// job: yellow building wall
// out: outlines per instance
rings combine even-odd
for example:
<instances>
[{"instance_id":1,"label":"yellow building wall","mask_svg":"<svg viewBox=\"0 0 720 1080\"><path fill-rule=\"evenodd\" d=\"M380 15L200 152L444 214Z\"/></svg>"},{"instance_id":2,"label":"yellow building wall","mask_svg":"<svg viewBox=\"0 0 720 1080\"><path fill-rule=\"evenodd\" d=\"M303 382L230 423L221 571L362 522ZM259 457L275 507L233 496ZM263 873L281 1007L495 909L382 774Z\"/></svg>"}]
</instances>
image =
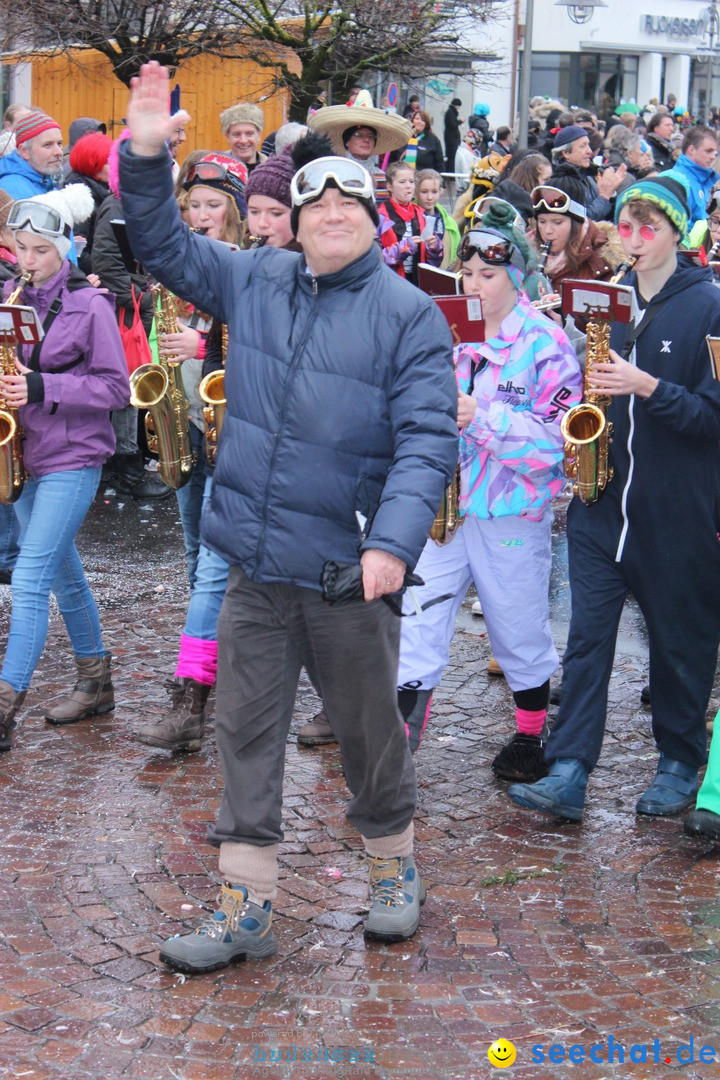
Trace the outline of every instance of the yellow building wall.
<instances>
[{"instance_id":1,"label":"yellow building wall","mask_svg":"<svg viewBox=\"0 0 720 1080\"><path fill-rule=\"evenodd\" d=\"M228 106L241 101L254 101L262 106L265 117L265 136L285 122L287 97L284 93L272 92L272 72L243 59L226 60L203 54L182 65L171 80L171 88L180 85L180 106L192 115L186 128L187 142L180 148L179 161L193 149L225 150L229 148L219 123L219 113ZM57 120L66 139L71 121L81 116L92 116L106 123L108 132L116 138L122 129L130 91L115 77L108 59L94 50L78 50L69 58L62 56L43 57L36 54L22 59L32 64L31 102Z\"/></svg>"}]
</instances>

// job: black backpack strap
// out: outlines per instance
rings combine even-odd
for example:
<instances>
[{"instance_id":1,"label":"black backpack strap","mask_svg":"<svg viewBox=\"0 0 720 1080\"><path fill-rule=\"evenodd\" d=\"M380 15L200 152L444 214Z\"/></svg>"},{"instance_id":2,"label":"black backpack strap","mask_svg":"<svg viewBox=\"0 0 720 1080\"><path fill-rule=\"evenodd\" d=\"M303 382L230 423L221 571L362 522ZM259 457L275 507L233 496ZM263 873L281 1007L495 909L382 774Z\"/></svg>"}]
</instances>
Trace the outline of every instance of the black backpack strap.
<instances>
[{"instance_id":1,"label":"black backpack strap","mask_svg":"<svg viewBox=\"0 0 720 1080\"><path fill-rule=\"evenodd\" d=\"M52 303L43 324L43 339L35 344L27 365L34 372L40 372L40 356L43 344L50 328L62 309L62 291ZM94 288L82 271L72 263L65 287L70 293L85 288ZM84 357L81 355L59 368L53 369L53 373L63 373L71 369L81 362Z\"/></svg>"},{"instance_id":2,"label":"black backpack strap","mask_svg":"<svg viewBox=\"0 0 720 1080\"><path fill-rule=\"evenodd\" d=\"M43 330L43 336L41 340L34 345L31 355L28 361L27 365L33 372L40 372L40 363L39 365L41 351L48 332L50 328L62 309L62 301L61 296L57 296L52 303L42 326Z\"/></svg>"}]
</instances>

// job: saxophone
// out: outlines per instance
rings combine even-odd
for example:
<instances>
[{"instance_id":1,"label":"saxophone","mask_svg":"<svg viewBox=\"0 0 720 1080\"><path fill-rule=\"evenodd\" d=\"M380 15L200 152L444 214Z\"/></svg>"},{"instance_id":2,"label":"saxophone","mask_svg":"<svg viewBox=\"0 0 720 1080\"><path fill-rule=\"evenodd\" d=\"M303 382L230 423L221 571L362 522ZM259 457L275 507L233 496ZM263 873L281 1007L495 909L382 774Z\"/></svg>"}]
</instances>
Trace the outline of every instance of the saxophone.
<instances>
[{"instance_id":1,"label":"saxophone","mask_svg":"<svg viewBox=\"0 0 720 1080\"><path fill-rule=\"evenodd\" d=\"M159 350L159 363L142 365L130 377L131 396L130 403L137 408L148 409L145 420L148 448L158 455L158 471L163 481L176 491L189 480L193 464L189 435L189 422L187 402L183 389L180 370L181 363ZM156 319L158 334L178 333L178 324L174 297L163 285L157 285L153 290L159 297Z\"/></svg>"},{"instance_id":2,"label":"saxophone","mask_svg":"<svg viewBox=\"0 0 720 1080\"><path fill-rule=\"evenodd\" d=\"M609 445L612 426L606 416L611 399L593 390L595 365L608 362L611 319L594 313L587 325L587 350L582 402L568 410L561 422L561 431L564 441L565 475L574 481L573 491L585 505L591 505L598 500L614 473L608 462ZM628 261L621 264L609 283L616 285L637 261L632 256Z\"/></svg>"},{"instance_id":3,"label":"saxophone","mask_svg":"<svg viewBox=\"0 0 720 1080\"><path fill-rule=\"evenodd\" d=\"M25 479L22 452L23 432L19 424L17 409L10 408L0 397L0 504L11 505L21 496ZM4 375L17 375L15 364L17 340L13 330L0 332L0 372ZM17 287L7 298L5 305L16 305L22 291L32 280L33 273L24 273L20 279Z\"/></svg>"},{"instance_id":4,"label":"saxophone","mask_svg":"<svg viewBox=\"0 0 720 1080\"><path fill-rule=\"evenodd\" d=\"M463 523L463 518L460 514L459 506L460 492L460 466L458 465L451 483L447 487L440 506L430 530L430 538L440 546L450 542L458 529Z\"/></svg>"},{"instance_id":5,"label":"saxophone","mask_svg":"<svg viewBox=\"0 0 720 1080\"><path fill-rule=\"evenodd\" d=\"M222 350L223 368L213 372L204 377L198 386L198 393L204 403L203 414L206 427L205 435L206 459L211 466L216 465L218 443L224 420L226 405L224 383L228 338L227 324L222 325Z\"/></svg>"}]
</instances>

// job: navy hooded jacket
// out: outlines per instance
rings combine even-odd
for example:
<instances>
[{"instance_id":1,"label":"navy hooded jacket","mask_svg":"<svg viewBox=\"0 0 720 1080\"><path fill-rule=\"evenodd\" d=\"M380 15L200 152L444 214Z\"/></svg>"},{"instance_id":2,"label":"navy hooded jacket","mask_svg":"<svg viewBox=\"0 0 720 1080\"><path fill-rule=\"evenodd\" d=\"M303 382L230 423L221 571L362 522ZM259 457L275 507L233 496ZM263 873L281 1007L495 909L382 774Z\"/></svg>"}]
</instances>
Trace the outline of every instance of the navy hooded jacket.
<instances>
[{"instance_id":1,"label":"navy hooded jacket","mask_svg":"<svg viewBox=\"0 0 720 1080\"><path fill-rule=\"evenodd\" d=\"M590 529L608 528L619 561L629 544L641 549L654 564L652 552L683 553L677 572L702 574L720 560L718 501L720 497L720 384L712 373L705 335L720 337L720 292L713 286L711 270L695 267L680 255L677 269L645 310L635 344L635 363L660 381L655 391L646 399L632 395L613 398L607 414L613 428L609 459L615 474L600 500L592 506L574 508ZM620 354L630 327L616 323L611 330L610 346ZM629 273L623 284L636 284L635 273Z\"/></svg>"},{"instance_id":2,"label":"navy hooded jacket","mask_svg":"<svg viewBox=\"0 0 720 1080\"><path fill-rule=\"evenodd\" d=\"M136 258L177 295L229 325L229 345L225 381L227 403L210 506L203 516L202 541L256 581L294 584L318 589L322 565L328 560L354 564L363 549L382 549L414 568L457 459L456 391L450 331L436 304L384 266L376 246L337 273L313 278L300 255L270 248L238 253L190 231L181 221L173 196L171 171L166 153L152 158L134 156L126 140L120 147L120 183L129 238ZM363 539L357 513L368 519L367 537Z\"/></svg>"}]
</instances>

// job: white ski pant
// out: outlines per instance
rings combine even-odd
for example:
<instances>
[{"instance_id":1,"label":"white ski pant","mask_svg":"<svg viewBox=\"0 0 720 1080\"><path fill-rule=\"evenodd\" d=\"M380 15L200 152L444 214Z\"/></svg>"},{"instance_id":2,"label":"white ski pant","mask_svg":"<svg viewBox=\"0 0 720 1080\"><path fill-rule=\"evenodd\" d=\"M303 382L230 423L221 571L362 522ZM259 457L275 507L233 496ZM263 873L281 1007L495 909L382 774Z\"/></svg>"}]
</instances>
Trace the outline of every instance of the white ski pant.
<instances>
[{"instance_id":1,"label":"white ski pant","mask_svg":"<svg viewBox=\"0 0 720 1080\"><path fill-rule=\"evenodd\" d=\"M558 667L558 656L551 633L549 614L552 509L548 508L540 521L511 516L485 520L468 516L449 544L439 546L429 539L415 569L426 584L414 590L420 605L446 593L453 597L414 615L413 599L406 594L403 611L410 617L402 618L398 688L432 689L438 685L447 664L457 613L472 581L476 586L493 652L512 691L532 689L545 683Z\"/></svg>"}]
</instances>

